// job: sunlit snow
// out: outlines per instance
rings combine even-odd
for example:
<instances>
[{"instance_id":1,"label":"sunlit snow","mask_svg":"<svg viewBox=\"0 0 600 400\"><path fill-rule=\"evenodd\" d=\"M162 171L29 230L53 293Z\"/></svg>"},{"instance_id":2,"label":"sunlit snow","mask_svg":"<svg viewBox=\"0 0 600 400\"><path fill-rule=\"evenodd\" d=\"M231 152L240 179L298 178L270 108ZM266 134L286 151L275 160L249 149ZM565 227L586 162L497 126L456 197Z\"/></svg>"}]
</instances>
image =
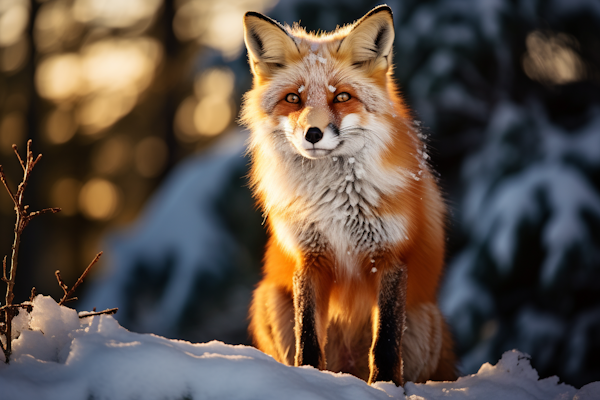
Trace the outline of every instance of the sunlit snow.
<instances>
[{"instance_id":1,"label":"sunlit snow","mask_svg":"<svg viewBox=\"0 0 600 400\"><path fill-rule=\"evenodd\" d=\"M283 365L253 347L228 345L216 341L199 344L167 339L156 335L134 333L122 328L113 317L107 315L79 318L76 311L59 305L50 297L39 295L34 299L32 314L19 319L22 331L13 344L13 355L10 364L0 363L0 398L13 400L46 399L79 400L92 399L287 399L399 399L422 400L449 399L499 399L524 400L569 399L586 400L597 399L600 392L600 382L591 383L578 390L566 384L559 384L556 377L539 380L537 372L531 367L527 356L516 351L507 352L495 366L485 363L477 374L461 378L456 382L429 382L425 384L406 383L404 390L391 383L378 383L372 386L350 375L319 371L311 367L296 368Z\"/></svg>"}]
</instances>

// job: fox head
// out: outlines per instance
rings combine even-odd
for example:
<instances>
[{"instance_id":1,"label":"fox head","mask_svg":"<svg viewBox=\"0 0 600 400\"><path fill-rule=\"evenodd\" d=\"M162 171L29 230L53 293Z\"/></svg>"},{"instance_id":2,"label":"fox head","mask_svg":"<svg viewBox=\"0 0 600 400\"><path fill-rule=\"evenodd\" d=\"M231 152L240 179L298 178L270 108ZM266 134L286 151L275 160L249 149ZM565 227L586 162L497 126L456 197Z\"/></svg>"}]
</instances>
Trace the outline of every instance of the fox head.
<instances>
[{"instance_id":1,"label":"fox head","mask_svg":"<svg viewBox=\"0 0 600 400\"><path fill-rule=\"evenodd\" d=\"M253 132L250 145L251 149L266 145L288 156L297 155L310 159L343 156L353 157L362 151L380 152L383 148L392 146L390 129L383 127L390 124L390 119L407 116L408 112L397 94L391 77L394 30L391 8L380 5L355 23L329 33L315 35L298 26L284 26L264 15L249 11L244 18L245 41L254 78L254 88L246 96L241 119Z\"/></svg>"}]
</instances>

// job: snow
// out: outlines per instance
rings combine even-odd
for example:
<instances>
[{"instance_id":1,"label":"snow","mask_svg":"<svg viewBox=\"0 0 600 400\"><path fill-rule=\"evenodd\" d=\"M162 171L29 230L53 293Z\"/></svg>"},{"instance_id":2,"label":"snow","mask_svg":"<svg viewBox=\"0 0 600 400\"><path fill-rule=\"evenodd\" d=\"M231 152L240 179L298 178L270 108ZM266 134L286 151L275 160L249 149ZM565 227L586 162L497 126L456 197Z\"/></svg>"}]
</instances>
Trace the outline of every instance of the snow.
<instances>
[{"instance_id":1,"label":"snow","mask_svg":"<svg viewBox=\"0 0 600 400\"><path fill-rule=\"evenodd\" d=\"M566 384L559 384L556 376L539 381L537 372L531 367L527 356L517 351L507 352L495 366L485 363L476 374L461 378L455 382L429 382L425 384L406 383L405 388L398 388L394 384L379 382L372 386L350 375L317 370L311 367L291 367L283 365L252 347L227 345L216 341L199 344L167 339L156 335L134 333L122 328L112 316L106 315L79 318L76 311L59 305L50 297L39 295L33 300L33 312L28 316L21 317L20 321L30 321L29 329L24 328L13 344L13 355L10 364L0 363L0 399L48 399L78 400L89 399L193 399L208 398L231 399L391 399L434 400L438 399L585 400L599 399L600 382L591 383L578 390Z\"/></svg>"},{"instance_id":2,"label":"snow","mask_svg":"<svg viewBox=\"0 0 600 400\"><path fill-rule=\"evenodd\" d=\"M311 52L306 58L312 66L313 65L314 65L317 59L317 55L316 54Z\"/></svg>"},{"instance_id":3,"label":"snow","mask_svg":"<svg viewBox=\"0 0 600 400\"><path fill-rule=\"evenodd\" d=\"M538 374L531 366L528 356L515 350L504 353L500 361L494 366L488 363L483 364L477 374L461 378L452 383L442 382L429 382L425 385L414 384L409 382L405 386L407 398L412 400L423 399L483 399L489 400L514 399L537 399L542 400L557 399L597 399L600 394L600 382L596 382L585 387L578 391L573 387L563 383L558 384L558 377L551 377L540 380ZM582 392L587 393L586 397L582 397ZM597 389L598 393L594 394Z\"/></svg>"}]
</instances>

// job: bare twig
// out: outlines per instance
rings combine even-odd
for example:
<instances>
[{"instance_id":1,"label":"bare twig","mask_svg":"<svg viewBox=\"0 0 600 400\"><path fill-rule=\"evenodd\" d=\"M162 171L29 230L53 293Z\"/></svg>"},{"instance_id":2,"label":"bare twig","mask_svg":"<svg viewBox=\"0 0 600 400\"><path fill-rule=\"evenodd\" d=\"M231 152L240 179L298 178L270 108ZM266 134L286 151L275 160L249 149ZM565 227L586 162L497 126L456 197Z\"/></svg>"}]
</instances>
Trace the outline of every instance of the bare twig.
<instances>
[{"instance_id":1,"label":"bare twig","mask_svg":"<svg viewBox=\"0 0 600 400\"><path fill-rule=\"evenodd\" d=\"M79 317L80 319L92 316L99 315L110 315L115 314L118 310L118 308L114 308L110 309L107 309L102 311L96 312L91 312L79 315Z\"/></svg>"},{"instance_id":2,"label":"bare twig","mask_svg":"<svg viewBox=\"0 0 600 400\"><path fill-rule=\"evenodd\" d=\"M25 165L19 153L18 154L18 149L16 144L14 144L13 143L12 148L16 155L22 167L23 171L27 170L26 169ZM27 149L29 150L29 140Z\"/></svg>"},{"instance_id":3,"label":"bare twig","mask_svg":"<svg viewBox=\"0 0 600 400\"><path fill-rule=\"evenodd\" d=\"M45 214L48 213L56 213L61 211L61 208L57 207L53 208L49 208L43 209L39 211L33 212L31 212L28 216L30 220L39 215Z\"/></svg>"},{"instance_id":4,"label":"bare twig","mask_svg":"<svg viewBox=\"0 0 600 400\"><path fill-rule=\"evenodd\" d=\"M61 210L57 208L49 208L34 212L29 212L29 206L24 204L24 193L31 174L34 167L41 160L41 153L34 159L31 149L32 140L27 141L27 148L25 160L20 156L16 145L11 146L15 153L23 170L23 177L21 182L18 186L16 193L13 193L9 186L3 170L0 165L0 178L7 192L13 201L16 214L16 220L14 230L14 241L12 246L11 263L8 275L6 269L6 256L3 262L2 280L7 284L5 300L5 305L0 308L3 312L5 325L3 333L6 339L6 344L2 349L5 356L5 362L9 363L10 357L12 350L11 344L12 340L12 320L18 310L16 309L24 305L13 305L14 295L14 287L16 280L16 276L18 263L18 254L22 234L25 228L32 219L36 216L50 212L54 213ZM25 308L30 309L30 304Z\"/></svg>"},{"instance_id":5,"label":"bare twig","mask_svg":"<svg viewBox=\"0 0 600 400\"><path fill-rule=\"evenodd\" d=\"M3 311L7 309L13 309L13 310L21 308L28 310L30 309L32 305L31 302L22 302L24 303L15 304L9 305L11 306L5 305L1 307L0 306L0 311Z\"/></svg>"},{"instance_id":6,"label":"bare twig","mask_svg":"<svg viewBox=\"0 0 600 400\"><path fill-rule=\"evenodd\" d=\"M77 288L83 281L88 274L91 269L93 265L95 265L100 258L104 252L99 252L84 271L76 282L70 290L67 290L68 286L63 282L60 276L60 271L57 270L55 273L59 284L64 291L64 295L58 304L62 306L65 302L76 300L76 297L71 298L72 295Z\"/></svg>"},{"instance_id":7,"label":"bare twig","mask_svg":"<svg viewBox=\"0 0 600 400\"><path fill-rule=\"evenodd\" d=\"M5 256L3 260L3 274L1 280L7 283L8 283L8 280L6 274L6 264L7 256Z\"/></svg>"},{"instance_id":8,"label":"bare twig","mask_svg":"<svg viewBox=\"0 0 600 400\"><path fill-rule=\"evenodd\" d=\"M68 285L66 285L62 279L60 274L60 270L56 270L55 273L56 278L59 285L63 290L63 292L65 293L65 297L68 291Z\"/></svg>"},{"instance_id":9,"label":"bare twig","mask_svg":"<svg viewBox=\"0 0 600 400\"><path fill-rule=\"evenodd\" d=\"M12 191L9 186L7 182L6 177L1 165L0 166L0 179L4 185L15 206L17 205L17 202Z\"/></svg>"}]
</instances>

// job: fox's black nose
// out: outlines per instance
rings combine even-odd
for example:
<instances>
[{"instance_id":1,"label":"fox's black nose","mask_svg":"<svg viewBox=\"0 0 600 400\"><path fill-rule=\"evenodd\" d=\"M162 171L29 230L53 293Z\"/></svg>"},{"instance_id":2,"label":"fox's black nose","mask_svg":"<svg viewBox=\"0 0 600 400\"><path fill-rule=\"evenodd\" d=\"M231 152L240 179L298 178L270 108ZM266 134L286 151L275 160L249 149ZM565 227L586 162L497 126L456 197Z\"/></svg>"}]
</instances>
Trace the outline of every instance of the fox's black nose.
<instances>
[{"instance_id":1,"label":"fox's black nose","mask_svg":"<svg viewBox=\"0 0 600 400\"><path fill-rule=\"evenodd\" d=\"M318 142L323 138L323 134L321 130L319 128L315 127L310 127L307 131L305 135L306 140L309 142L314 144Z\"/></svg>"}]
</instances>

